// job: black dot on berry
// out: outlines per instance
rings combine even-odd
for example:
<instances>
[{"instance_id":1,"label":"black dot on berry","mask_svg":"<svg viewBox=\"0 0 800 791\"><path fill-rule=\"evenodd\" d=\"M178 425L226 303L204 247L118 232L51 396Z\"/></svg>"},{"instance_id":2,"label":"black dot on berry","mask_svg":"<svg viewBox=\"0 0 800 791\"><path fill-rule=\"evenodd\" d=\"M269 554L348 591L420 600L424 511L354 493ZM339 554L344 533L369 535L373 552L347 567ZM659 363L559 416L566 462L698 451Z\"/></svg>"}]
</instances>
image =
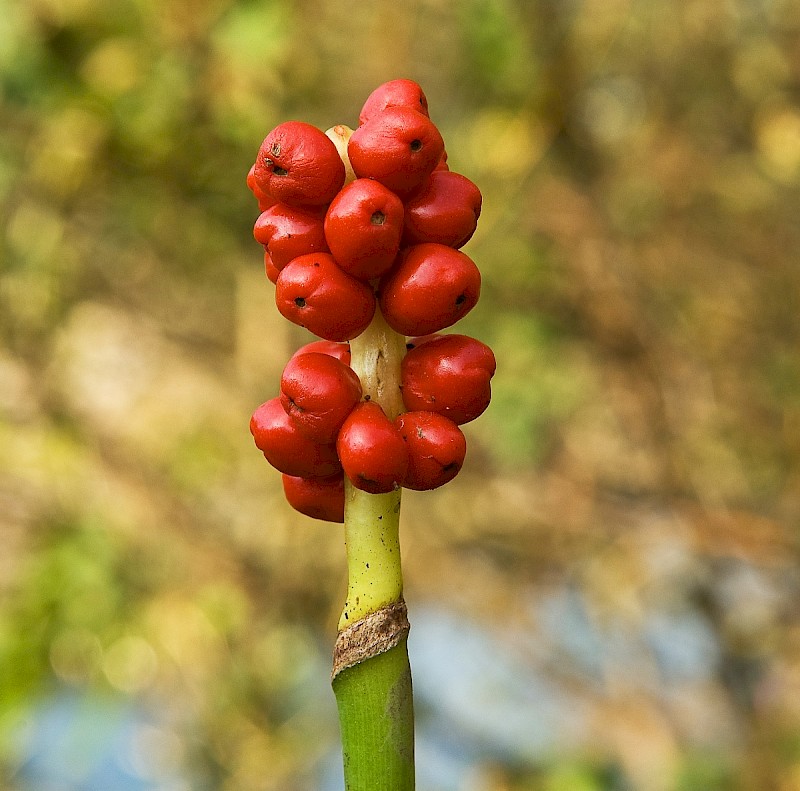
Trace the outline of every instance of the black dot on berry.
<instances>
[{"instance_id":1,"label":"black dot on berry","mask_svg":"<svg viewBox=\"0 0 800 791\"><path fill-rule=\"evenodd\" d=\"M371 223L374 225L384 225L386 217L384 213L380 211L375 211L371 216Z\"/></svg>"},{"instance_id":2,"label":"black dot on berry","mask_svg":"<svg viewBox=\"0 0 800 791\"><path fill-rule=\"evenodd\" d=\"M457 470L459 469L459 465L455 462L451 462L443 467L443 471L445 472L449 472L453 470Z\"/></svg>"},{"instance_id":3,"label":"black dot on berry","mask_svg":"<svg viewBox=\"0 0 800 791\"><path fill-rule=\"evenodd\" d=\"M410 148L412 152L417 152L421 150L423 146L421 139L413 139L410 144Z\"/></svg>"},{"instance_id":4,"label":"black dot on berry","mask_svg":"<svg viewBox=\"0 0 800 791\"><path fill-rule=\"evenodd\" d=\"M466 300L466 296L465 294L461 294L455 299L455 304L459 306L463 304Z\"/></svg>"},{"instance_id":5,"label":"black dot on berry","mask_svg":"<svg viewBox=\"0 0 800 791\"><path fill-rule=\"evenodd\" d=\"M305 299L302 297L297 297L293 300L297 307L301 308L305 307L306 303Z\"/></svg>"},{"instance_id":6,"label":"black dot on berry","mask_svg":"<svg viewBox=\"0 0 800 791\"><path fill-rule=\"evenodd\" d=\"M274 175L279 176L285 176L288 174L288 170L284 168L278 166L274 166L272 171Z\"/></svg>"}]
</instances>

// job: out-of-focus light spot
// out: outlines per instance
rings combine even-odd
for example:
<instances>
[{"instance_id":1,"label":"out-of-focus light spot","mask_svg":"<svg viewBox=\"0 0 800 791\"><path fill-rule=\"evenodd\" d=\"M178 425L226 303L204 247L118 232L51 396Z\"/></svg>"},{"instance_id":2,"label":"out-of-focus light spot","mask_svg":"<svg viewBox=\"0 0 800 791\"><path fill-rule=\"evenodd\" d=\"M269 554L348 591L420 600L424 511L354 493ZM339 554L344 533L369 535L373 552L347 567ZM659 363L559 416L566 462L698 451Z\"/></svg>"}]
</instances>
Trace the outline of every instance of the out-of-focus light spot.
<instances>
[{"instance_id":1,"label":"out-of-focus light spot","mask_svg":"<svg viewBox=\"0 0 800 791\"><path fill-rule=\"evenodd\" d=\"M90 53L84 62L81 71L82 75L88 84L98 93L114 99L132 90L140 81L143 75L141 52L134 41L124 38L112 38L105 40Z\"/></svg>"},{"instance_id":2,"label":"out-of-focus light spot","mask_svg":"<svg viewBox=\"0 0 800 791\"><path fill-rule=\"evenodd\" d=\"M493 172L500 178L522 174L540 157L547 139L543 128L532 119L520 114L509 113L497 110L487 110L478 115L470 133L469 144L471 156L477 168L485 172Z\"/></svg>"},{"instance_id":3,"label":"out-of-focus light spot","mask_svg":"<svg viewBox=\"0 0 800 791\"><path fill-rule=\"evenodd\" d=\"M99 305L86 303L75 307L58 343L58 356L65 361L64 389L68 399L79 414L91 415L110 426L125 419L132 411L145 390L152 383L154 376L149 328L140 326L139 330L121 320L112 310Z\"/></svg>"},{"instance_id":4,"label":"out-of-focus light spot","mask_svg":"<svg viewBox=\"0 0 800 791\"><path fill-rule=\"evenodd\" d=\"M793 107L781 107L764 111L756 120L755 131L756 143L762 166L768 174L777 180L784 182L794 181L800 174L800 109Z\"/></svg>"},{"instance_id":5,"label":"out-of-focus light spot","mask_svg":"<svg viewBox=\"0 0 800 791\"><path fill-rule=\"evenodd\" d=\"M96 635L86 629L70 629L59 634L52 642L49 656L51 665L56 675L62 680L70 684L81 684L89 681L99 667L102 661L102 648Z\"/></svg>"},{"instance_id":6,"label":"out-of-focus light spot","mask_svg":"<svg viewBox=\"0 0 800 791\"><path fill-rule=\"evenodd\" d=\"M7 226L7 239L12 249L22 260L38 262L46 260L53 255L63 236L65 222L63 218L43 204L24 201L13 212Z\"/></svg>"},{"instance_id":7,"label":"out-of-focus light spot","mask_svg":"<svg viewBox=\"0 0 800 791\"><path fill-rule=\"evenodd\" d=\"M0 309L4 310L5 316L17 330L36 331L47 325L51 318L51 313L55 300L54 280L38 272L22 271L7 274L0 278Z\"/></svg>"},{"instance_id":8,"label":"out-of-focus light spot","mask_svg":"<svg viewBox=\"0 0 800 791\"><path fill-rule=\"evenodd\" d=\"M736 51L732 72L733 79L737 87L750 98L758 100L785 82L790 77L790 69L785 55L775 42L765 37L757 37Z\"/></svg>"},{"instance_id":9,"label":"out-of-focus light spot","mask_svg":"<svg viewBox=\"0 0 800 791\"><path fill-rule=\"evenodd\" d=\"M626 141L639 127L644 118L646 107L644 94L639 84L631 78L621 76L607 79L589 88L579 97L575 114L579 132L583 131L593 142L602 145L612 146Z\"/></svg>"},{"instance_id":10,"label":"out-of-focus light spot","mask_svg":"<svg viewBox=\"0 0 800 791\"><path fill-rule=\"evenodd\" d=\"M107 650L103 663L103 670L110 684L121 691L130 694L139 692L145 689L152 683L158 670L158 659L154 650L148 642L139 636L129 635L119 639Z\"/></svg>"},{"instance_id":11,"label":"out-of-focus light spot","mask_svg":"<svg viewBox=\"0 0 800 791\"><path fill-rule=\"evenodd\" d=\"M74 105L69 105L62 113L50 119L43 125L40 135L33 141L31 153L31 172L34 179L57 195L64 196L76 191L91 169L97 150L107 134L107 125L100 117Z\"/></svg>"},{"instance_id":12,"label":"out-of-focus light spot","mask_svg":"<svg viewBox=\"0 0 800 791\"><path fill-rule=\"evenodd\" d=\"M220 636L202 610L194 603L186 600L165 598L154 603L149 612L150 631L183 672L195 678L209 675L217 667L223 648Z\"/></svg>"},{"instance_id":13,"label":"out-of-focus light spot","mask_svg":"<svg viewBox=\"0 0 800 791\"><path fill-rule=\"evenodd\" d=\"M166 776L176 775L185 760L185 745L179 735L172 730L144 723L136 728L132 736L127 763L132 771L141 778L149 780L158 780Z\"/></svg>"}]
</instances>

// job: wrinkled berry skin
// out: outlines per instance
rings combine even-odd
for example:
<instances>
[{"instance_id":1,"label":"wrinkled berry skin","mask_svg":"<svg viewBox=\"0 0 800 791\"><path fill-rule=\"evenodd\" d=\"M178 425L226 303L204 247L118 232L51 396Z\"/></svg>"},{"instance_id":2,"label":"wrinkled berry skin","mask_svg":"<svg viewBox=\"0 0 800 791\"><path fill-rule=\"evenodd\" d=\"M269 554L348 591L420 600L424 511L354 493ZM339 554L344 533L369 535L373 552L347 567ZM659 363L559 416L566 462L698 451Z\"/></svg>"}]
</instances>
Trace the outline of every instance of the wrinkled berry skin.
<instances>
[{"instance_id":1,"label":"wrinkled berry skin","mask_svg":"<svg viewBox=\"0 0 800 791\"><path fill-rule=\"evenodd\" d=\"M421 491L435 489L453 479L461 469L466 455L466 440L458 426L447 418L437 413L426 411L412 411L400 415L395 421L395 425L398 429L406 445L408 453L408 467L402 484L404 488Z\"/></svg>"},{"instance_id":2,"label":"wrinkled berry skin","mask_svg":"<svg viewBox=\"0 0 800 791\"><path fill-rule=\"evenodd\" d=\"M412 339L409 343L410 349L401 362L401 377L403 402L408 410L424 410L439 413L459 425L470 422L483 413L488 406L491 398L491 379L495 373L496 363L492 350L485 344L466 335L449 334Z\"/></svg>"},{"instance_id":3,"label":"wrinkled berry skin","mask_svg":"<svg viewBox=\"0 0 800 791\"><path fill-rule=\"evenodd\" d=\"M263 141L256 159L253 172L255 183L259 189L278 202L297 207L310 206L323 206L329 203L343 185L345 178L345 168L334 143L320 130L309 124L297 121L290 121L281 124L271 131Z\"/></svg>"},{"instance_id":4,"label":"wrinkled berry skin","mask_svg":"<svg viewBox=\"0 0 800 791\"><path fill-rule=\"evenodd\" d=\"M340 461L348 478L355 488L374 494L390 492L400 487L407 471L408 461L406 446L398 430L376 402L367 401L358 404L345 421L339 434L336 445Z\"/></svg>"},{"instance_id":5,"label":"wrinkled berry skin","mask_svg":"<svg viewBox=\"0 0 800 791\"><path fill-rule=\"evenodd\" d=\"M293 259L301 255L316 252L328 252L324 231L323 218L320 212L314 213L306 210L290 207L283 204L275 204L260 215L255 224L253 232L255 238L270 254L273 264L279 272Z\"/></svg>"},{"instance_id":6,"label":"wrinkled berry skin","mask_svg":"<svg viewBox=\"0 0 800 791\"><path fill-rule=\"evenodd\" d=\"M379 287L380 305L387 323L397 332L404 335L423 335L437 332L455 323L466 315L478 301L481 283L480 273L473 261L463 253L441 244L427 243L411 246L403 251L393 269L382 279Z\"/></svg>"},{"instance_id":7,"label":"wrinkled berry skin","mask_svg":"<svg viewBox=\"0 0 800 791\"><path fill-rule=\"evenodd\" d=\"M416 111L426 116L429 116L428 101L421 87L414 81L407 79L395 79L381 85L372 92L363 105L359 115L359 124L363 125L372 118L390 107L405 107Z\"/></svg>"},{"instance_id":8,"label":"wrinkled berry skin","mask_svg":"<svg viewBox=\"0 0 800 791\"><path fill-rule=\"evenodd\" d=\"M463 175L447 170L436 170L425 183L405 204L403 244L414 244L433 242L456 248L462 247L473 235L481 212L482 196L476 185Z\"/></svg>"},{"instance_id":9,"label":"wrinkled berry skin","mask_svg":"<svg viewBox=\"0 0 800 791\"><path fill-rule=\"evenodd\" d=\"M323 340L317 340L304 345L294 353L293 357L310 352L319 352L333 357L348 366L350 365L351 359L350 347L348 343L341 343Z\"/></svg>"},{"instance_id":10,"label":"wrinkled berry skin","mask_svg":"<svg viewBox=\"0 0 800 791\"><path fill-rule=\"evenodd\" d=\"M358 375L344 363L327 354L316 352L310 352L292 357L284 368L280 383L280 396L281 404L300 432L316 442L331 443L335 441L343 422L361 398L362 388Z\"/></svg>"},{"instance_id":11,"label":"wrinkled berry skin","mask_svg":"<svg viewBox=\"0 0 800 791\"><path fill-rule=\"evenodd\" d=\"M330 254L320 253L300 256L289 263L279 274L276 285L275 299L279 312L287 319L326 340L339 342L350 340L363 332L372 320L376 306L374 292L370 286L348 275L338 267Z\"/></svg>"},{"instance_id":12,"label":"wrinkled berry skin","mask_svg":"<svg viewBox=\"0 0 800 791\"><path fill-rule=\"evenodd\" d=\"M404 226L404 211L402 202L392 191L373 179L358 179L343 188L332 202L326 214L324 222L324 234L328 247L336 262L345 272L361 280L367 280L380 277L390 269L398 253Z\"/></svg>"},{"instance_id":13,"label":"wrinkled berry skin","mask_svg":"<svg viewBox=\"0 0 800 791\"><path fill-rule=\"evenodd\" d=\"M337 523L344 523L344 476L340 474L323 478L305 478L283 474L282 479L283 489L287 500L294 509L303 514L315 519Z\"/></svg>"},{"instance_id":14,"label":"wrinkled berry skin","mask_svg":"<svg viewBox=\"0 0 800 791\"><path fill-rule=\"evenodd\" d=\"M352 167L359 178L373 178L403 198L418 188L437 165L444 150L444 143L438 130L428 117L406 107L389 107L355 130L348 143L348 153Z\"/></svg>"},{"instance_id":15,"label":"wrinkled berry skin","mask_svg":"<svg viewBox=\"0 0 800 791\"><path fill-rule=\"evenodd\" d=\"M279 398L274 398L258 407L251 417L250 430L256 445L270 464L281 472L291 476L312 477L324 477L336 474L342 470L334 444L321 444L307 438L297 428L283 408Z\"/></svg>"}]
</instances>

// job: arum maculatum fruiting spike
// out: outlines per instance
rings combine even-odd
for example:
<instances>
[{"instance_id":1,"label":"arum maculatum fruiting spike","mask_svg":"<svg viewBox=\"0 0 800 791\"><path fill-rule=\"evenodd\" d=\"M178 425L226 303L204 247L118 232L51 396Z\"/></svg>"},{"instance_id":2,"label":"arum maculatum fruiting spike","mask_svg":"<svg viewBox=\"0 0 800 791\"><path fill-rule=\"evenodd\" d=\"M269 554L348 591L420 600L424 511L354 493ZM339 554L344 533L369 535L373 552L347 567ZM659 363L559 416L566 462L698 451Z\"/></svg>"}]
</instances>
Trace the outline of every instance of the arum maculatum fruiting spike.
<instances>
[{"instance_id":1,"label":"arum maculatum fruiting spike","mask_svg":"<svg viewBox=\"0 0 800 791\"><path fill-rule=\"evenodd\" d=\"M467 177L449 170L444 140L430 117L427 97L415 81L397 78L378 87L364 102L355 131L340 123L324 131L301 121L282 122L265 137L246 179L261 212L254 226L254 238L264 246L264 265L280 314L320 338L301 347L285 365L278 394L254 410L250 426L256 444L271 465L281 472L286 501L297 511L315 519L342 523L345 509L345 483L370 494L437 488L453 479L463 466L467 442L459 426L478 418L489 404L496 359L487 345L466 335L443 333L476 306L482 283L477 265L461 249L474 234L481 211L481 192ZM408 350L390 383L363 373L364 360L379 371L382 351L366 349L363 341L376 325L398 335Z\"/></svg>"}]
</instances>

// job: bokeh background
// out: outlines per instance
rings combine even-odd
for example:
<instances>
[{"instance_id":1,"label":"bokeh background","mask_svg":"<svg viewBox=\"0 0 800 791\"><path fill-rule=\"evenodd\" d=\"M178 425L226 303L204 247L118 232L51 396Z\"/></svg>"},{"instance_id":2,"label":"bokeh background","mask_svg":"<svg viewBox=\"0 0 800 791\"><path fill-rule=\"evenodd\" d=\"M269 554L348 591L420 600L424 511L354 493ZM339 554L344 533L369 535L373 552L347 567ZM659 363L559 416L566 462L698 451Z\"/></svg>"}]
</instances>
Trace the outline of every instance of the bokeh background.
<instances>
[{"instance_id":1,"label":"bokeh background","mask_svg":"<svg viewBox=\"0 0 800 791\"><path fill-rule=\"evenodd\" d=\"M404 497L403 542L418 718L418 786L424 791L800 791L800 350L800 6L790 0L376 0L0 0L0 778L8 791L335 791L341 784L335 704L329 686L330 652L346 584L341 528L294 515L247 431L251 410L275 394L283 362L308 336L278 317L251 228L258 212L243 180L265 133L284 119L355 125L362 101L381 81L404 75L422 83L448 147L451 167L479 183L485 198L480 228L466 249L485 275L482 302L457 328L492 344L499 362L491 409L467 428L470 455L461 476L443 490Z\"/></svg>"}]
</instances>

